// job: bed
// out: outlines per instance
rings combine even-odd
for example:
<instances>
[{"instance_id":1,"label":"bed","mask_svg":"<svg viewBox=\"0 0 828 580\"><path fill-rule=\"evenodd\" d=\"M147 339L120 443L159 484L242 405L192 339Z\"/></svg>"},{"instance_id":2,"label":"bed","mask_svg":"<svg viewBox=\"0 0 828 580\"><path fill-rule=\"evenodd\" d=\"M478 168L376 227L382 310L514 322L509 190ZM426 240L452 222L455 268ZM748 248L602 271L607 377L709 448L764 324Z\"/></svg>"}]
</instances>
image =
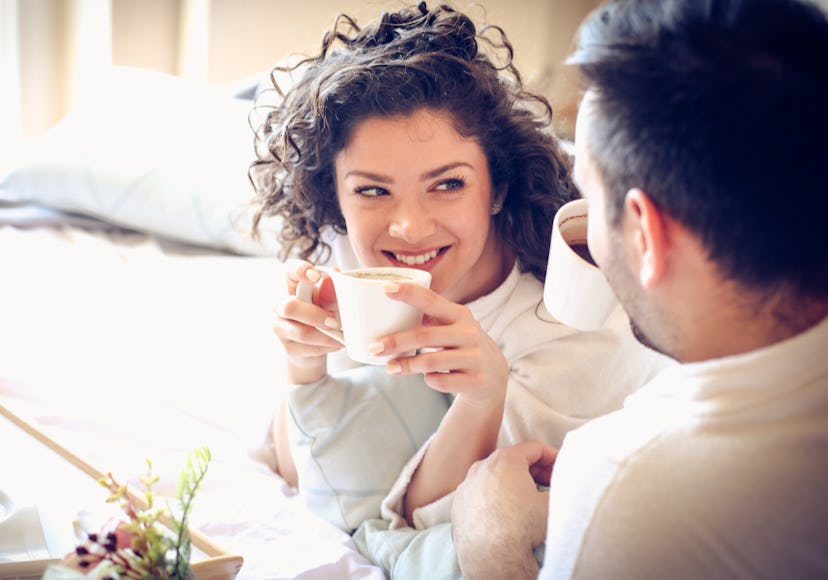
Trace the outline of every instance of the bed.
<instances>
[{"instance_id":1,"label":"bed","mask_svg":"<svg viewBox=\"0 0 828 580\"><path fill-rule=\"evenodd\" d=\"M249 237L251 187L245 174L253 152L248 119L256 84L200 88L175 77L142 70L117 69L56 126L0 161L0 402L97 467L130 480L142 475L146 457L161 477L159 493L171 495L187 451L206 444L213 454L208 476L198 495L190 524L227 550L246 559L238 578L384 578L383 572L360 555L349 535L312 515L269 465L265 439L271 413L284 390L280 346L270 327L282 279L271 236L258 243ZM265 232L278 228L278 222L265 223Z\"/></svg>"}]
</instances>

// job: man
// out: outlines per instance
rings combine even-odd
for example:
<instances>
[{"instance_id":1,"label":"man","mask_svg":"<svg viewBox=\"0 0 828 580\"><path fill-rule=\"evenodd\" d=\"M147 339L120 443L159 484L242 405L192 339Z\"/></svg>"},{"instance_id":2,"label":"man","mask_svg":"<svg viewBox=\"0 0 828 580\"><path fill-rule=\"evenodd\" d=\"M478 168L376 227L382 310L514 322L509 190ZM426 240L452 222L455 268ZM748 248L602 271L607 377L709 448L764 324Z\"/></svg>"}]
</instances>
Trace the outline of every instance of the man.
<instances>
[{"instance_id":1,"label":"man","mask_svg":"<svg viewBox=\"0 0 828 580\"><path fill-rule=\"evenodd\" d=\"M532 548L546 544L540 578L828 578L828 243L824 233L828 210L828 20L815 4L781 0L618 0L596 11L583 26L571 62L578 65L587 84L576 128L575 179L589 203L589 248L623 304L641 341L681 362L627 398L624 408L569 433L559 453L535 441L500 450L472 468L459 490L452 512L454 541L465 578L533 578L538 572ZM548 493L537 491L536 483L549 483Z\"/></svg>"}]
</instances>

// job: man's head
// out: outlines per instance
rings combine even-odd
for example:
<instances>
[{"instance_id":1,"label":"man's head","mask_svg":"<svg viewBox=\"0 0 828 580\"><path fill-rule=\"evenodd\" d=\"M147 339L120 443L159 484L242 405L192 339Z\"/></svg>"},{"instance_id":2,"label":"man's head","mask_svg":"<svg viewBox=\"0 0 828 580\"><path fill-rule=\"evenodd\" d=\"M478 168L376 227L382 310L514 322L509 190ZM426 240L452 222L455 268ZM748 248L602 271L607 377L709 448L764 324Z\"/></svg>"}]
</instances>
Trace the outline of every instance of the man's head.
<instances>
[{"instance_id":1,"label":"man's head","mask_svg":"<svg viewBox=\"0 0 828 580\"><path fill-rule=\"evenodd\" d=\"M587 91L578 122L576 173L588 198L590 186L602 197L606 231L605 250L592 249L634 321L643 329L654 305L646 305L639 264L629 264L620 245L611 242L623 234L625 212L640 212L642 202L698 243L704 255L725 280L754 293L824 301L828 295L828 247L821 229L828 213L828 189L825 178L828 156L828 20L816 6L785 0L617 0L596 11L583 26L571 62L580 67ZM594 181L583 176L588 172L594 173Z\"/></svg>"}]
</instances>

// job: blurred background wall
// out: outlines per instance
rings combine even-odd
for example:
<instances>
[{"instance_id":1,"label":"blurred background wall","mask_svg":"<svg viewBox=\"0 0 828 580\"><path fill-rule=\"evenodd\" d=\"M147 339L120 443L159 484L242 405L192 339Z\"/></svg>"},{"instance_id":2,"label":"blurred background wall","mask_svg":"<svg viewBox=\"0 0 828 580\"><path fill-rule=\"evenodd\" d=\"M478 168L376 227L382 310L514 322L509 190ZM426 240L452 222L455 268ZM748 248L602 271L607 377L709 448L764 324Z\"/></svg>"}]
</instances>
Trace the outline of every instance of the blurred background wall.
<instances>
[{"instance_id":1,"label":"blurred background wall","mask_svg":"<svg viewBox=\"0 0 828 580\"><path fill-rule=\"evenodd\" d=\"M291 52L312 53L318 48L321 37L339 12L346 12L364 23L385 10L393 10L404 3L398 0L0 0L0 139L10 140L38 135L59 120L83 91L94 90L96 75L110 65L137 66L175 74L206 84L227 83L266 72L274 63ZM471 14L478 24L486 22L503 26L514 46L516 62L529 86L547 96L554 106L556 130L568 137L573 130L578 91L574 77L561 65L570 48L576 28L585 15L598 4L598 0L452 0L448 3Z\"/></svg>"}]
</instances>

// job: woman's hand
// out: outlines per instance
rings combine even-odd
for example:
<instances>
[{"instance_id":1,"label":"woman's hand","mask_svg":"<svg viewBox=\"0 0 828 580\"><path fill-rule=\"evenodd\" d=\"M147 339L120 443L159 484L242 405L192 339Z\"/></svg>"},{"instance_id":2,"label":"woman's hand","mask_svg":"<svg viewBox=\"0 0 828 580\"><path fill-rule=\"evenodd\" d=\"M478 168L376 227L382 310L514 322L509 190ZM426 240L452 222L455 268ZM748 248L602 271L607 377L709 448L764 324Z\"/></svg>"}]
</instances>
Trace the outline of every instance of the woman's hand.
<instances>
[{"instance_id":1,"label":"woman's hand","mask_svg":"<svg viewBox=\"0 0 828 580\"><path fill-rule=\"evenodd\" d=\"M387 364L386 369L390 374L424 374L426 384L438 391L458 394L458 401L473 406L503 405L509 370L507 361L498 346L476 321L467 307L449 301L433 291L413 284L386 283L385 287L387 296L408 303L424 312L423 325L418 328L385 336L372 346L373 354L392 355L426 349L418 354L394 359Z\"/></svg>"},{"instance_id":2,"label":"woman's hand","mask_svg":"<svg viewBox=\"0 0 828 580\"><path fill-rule=\"evenodd\" d=\"M509 373L508 363L497 345L480 326L467 307L453 303L430 290L411 284L386 283L385 288L388 295L418 308L424 312L423 325L416 329L385 336L372 345L373 354L394 355L422 349L427 350L413 356L401 356L390 361L385 368L392 374L424 374L426 384L436 390L457 395L434 436L408 487L404 501L404 514L409 524L414 525L413 513L416 509L450 493L466 476L467 471L473 463L488 456L495 449L502 419Z\"/></svg>"},{"instance_id":3,"label":"woman's hand","mask_svg":"<svg viewBox=\"0 0 828 580\"><path fill-rule=\"evenodd\" d=\"M286 264L287 297L277 309L277 319L274 330L286 351L288 378L291 383L302 384L310 383L323 378L327 371L327 355L342 348L341 344L318 329L322 328L339 329L336 300L332 282L329 278L323 279L318 286L313 286L320 280L321 275L310 263L299 260L290 260ZM299 283L307 283L314 287L312 302L301 301L296 295Z\"/></svg>"}]
</instances>

